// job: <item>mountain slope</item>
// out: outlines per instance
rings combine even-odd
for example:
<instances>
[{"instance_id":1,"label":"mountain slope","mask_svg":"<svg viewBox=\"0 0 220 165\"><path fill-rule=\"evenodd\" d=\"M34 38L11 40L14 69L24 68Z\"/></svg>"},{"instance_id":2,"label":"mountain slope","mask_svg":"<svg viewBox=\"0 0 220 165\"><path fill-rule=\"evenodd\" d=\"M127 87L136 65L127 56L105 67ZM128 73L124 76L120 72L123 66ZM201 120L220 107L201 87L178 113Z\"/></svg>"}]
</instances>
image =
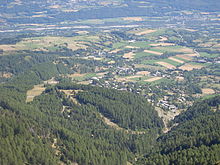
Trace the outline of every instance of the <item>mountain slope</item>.
<instances>
[{"instance_id":1,"label":"mountain slope","mask_svg":"<svg viewBox=\"0 0 220 165\"><path fill-rule=\"evenodd\" d=\"M147 155L145 159L140 160L140 164L188 164L214 164L220 160L220 154L219 150L220 144L220 109L219 111L220 96L215 97L210 99L200 101L194 104L190 109L176 117L173 122L178 122L178 126L174 127L170 132L161 136L157 139L158 145L158 151L151 155Z\"/></svg>"}]
</instances>

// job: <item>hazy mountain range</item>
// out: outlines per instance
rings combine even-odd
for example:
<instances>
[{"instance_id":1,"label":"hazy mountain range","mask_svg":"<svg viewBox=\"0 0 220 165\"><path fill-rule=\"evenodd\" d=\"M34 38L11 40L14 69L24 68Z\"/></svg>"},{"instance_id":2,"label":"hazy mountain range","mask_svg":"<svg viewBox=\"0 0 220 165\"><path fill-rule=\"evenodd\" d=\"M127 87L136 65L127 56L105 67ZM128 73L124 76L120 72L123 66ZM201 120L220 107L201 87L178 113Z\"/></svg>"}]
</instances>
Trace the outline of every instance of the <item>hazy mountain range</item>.
<instances>
[{"instance_id":1,"label":"hazy mountain range","mask_svg":"<svg viewBox=\"0 0 220 165\"><path fill-rule=\"evenodd\" d=\"M89 19L112 18L116 17L135 16L160 16L165 14L168 15L174 11L185 10L214 11L219 11L220 7L220 4L218 0L196 0L192 1L188 0L183 1L177 0L156 0L158 1L149 0L145 1L141 0L91 0L51 0L34 0L30 1L26 0L8 0L0 3L0 16L1 22L7 22L11 23L20 22L28 23L57 22L68 20Z\"/></svg>"}]
</instances>

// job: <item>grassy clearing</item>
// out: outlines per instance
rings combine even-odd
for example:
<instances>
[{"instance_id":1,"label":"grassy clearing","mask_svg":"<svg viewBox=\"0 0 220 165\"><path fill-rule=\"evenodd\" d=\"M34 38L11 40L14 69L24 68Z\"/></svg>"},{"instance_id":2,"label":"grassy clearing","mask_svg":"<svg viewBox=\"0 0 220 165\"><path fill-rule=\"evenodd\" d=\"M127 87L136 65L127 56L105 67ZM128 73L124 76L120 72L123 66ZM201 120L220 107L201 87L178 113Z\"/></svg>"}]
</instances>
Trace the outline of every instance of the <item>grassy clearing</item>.
<instances>
[{"instance_id":1,"label":"grassy clearing","mask_svg":"<svg viewBox=\"0 0 220 165\"><path fill-rule=\"evenodd\" d=\"M73 50L82 49L83 49L87 48L86 44L91 41L98 41L99 39L99 37L98 36L94 36L82 35L83 36L69 37L53 37L55 36L38 37L26 38L19 42L15 45L11 45L3 46L5 45L0 46L1 49L2 47L4 51L8 51L27 50L46 51L53 51L66 47Z\"/></svg>"},{"instance_id":2,"label":"grassy clearing","mask_svg":"<svg viewBox=\"0 0 220 165\"><path fill-rule=\"evenodd\" d=\"M180 69L188 71L190 71L194 69L200 69L204 67L201 65L195 64L197 65L194 64L188 63L178 68Z\"/></svg>"},{"instance_id":3,"label":"grassy clearing","mask_svg":"<svg viewBox=\"0 0 220 165\"><path fill-rule=\"evenodd\" d=\"M144 50L144 52L156 55L160 55L159 56L163 54L163 53L153 50Z\"/></svg>"},{"instance_id":4,"label":"grassy clearing","mask_svg":"<svg viewBox=\"0 0 220 165\"><path fill-rule=\"evenodd\" d=\"M85 74L80 74L77 76L78 75L71 76L73 80L80 81L84 81L90 78L98 76L95 74L97 73L89 73Z\"/></svg>"},{"instance_id":5,"label":"grassy clearing","mask_svg":"<svg viewBox=\"0 0 220 165\"><path fill-rule=\"evenodd\" d=\"M112 50L108 53L117 53L122 50L120 49L115 49L113 50Z\"/></svg>"},{"instance_id":6,"label":"grassy clearing","mask_svg":"<svg viewBox=\"0 0 220 165\"><path fill-rule=\"evenodd\" d=\"M174 52L181 53L179 52L184 53L193 53L193 50L190 48L179 46L168 46L164 47L155 47L150 50L156 51L163 52L161 53L170 52Z\"/></svg>"},{"instance_id":7,"label":"grassy clearing","mask_svg":"<svg viewBox=\"0 0 220 165\"><path fill-rule=\"evenodd\" d=\"M133 59L135 54L132 52L128 52L130 53L125 53L123 56L123 58L127 59L131 59L129 60Z\"/></svg>"},{"instance_id":8,"label":"grassy clearing","mask_svg":"<svg viewBox=\"0 0 220 165\"><path fill-rule=\"evenodd\" d=\"M29 90L28 89L26 96L27 94L26 102L30 102L34 100L33 99L37 96L41 95L43 92L43 90L44 92L46 88L45 88L43 84L39 84L41 85L35 85L33 89Z\"/></svg>"},{"instance_id":9,"label":"grassy clearing","mask_svg":"<svg viewBox=\"0 0 220 165\"><path fill-rule=\"evenodd\" d=\"M162 83L168 83L172 84L174 81L170 79L164 78L158 80L150 83L153 85L156 85Z\"/></svg>"},{"instance_id":10,"label":"grassy clearing","mask_svg":"<svg viewBox=\"0 0 220 165\"><path fill-rule=\"evenodd\" d=\"M153 44L150 44L150 46L158 47L159 46L165 47L168 46L175 46L175 44L171 43L157 43Z\"/></svg>"},{"instance_id":11,"label":"grassy clearing","mask_svg":"<svg viewBox=\"0 0 220 165\"><path fill-rule=\"evenodd\" d=\"M174 57L169 57L168 59L176 62L182 64L185 62Z\"/></svg>"},{"instance_id":12,"label":"grassy clearing","mask_svg":"<svg viewBox=\"0 0 220 165\"><path fill-rule=\"evenodd\" d=\"M140 29L138 30L133 31L130 33L132 33L139 36L149 34L157 31L158 30L150 29Z\"/></svg>"},{"instance_id":13,"label":"grassy clearing","mask_svg":"<svg viewBox=\"0 0 220 165\"><path fill-rule=\"evenodd\" d=\"M60 90L60 91L65 93L66 96L70 97L70 99L74 104L81 105L78 101L75 96L76 96L76 94L80 93L78 92L83 92L83 90Z\"/></svg>"},{"instance_id":14,"label":"grassy clearing","mask_svg":"<svg viewBox=\"0 0 220 165\"><path fill-rule=\"evenodd\" d=\"M150 78L149 81L144 80L146 81L141 81L137 83L139 83L143 85L144 84L154 85L152 86L157 85L161 83L172 83L173 80L172 80L165 78L161 78L157 77L159 78L156 77L154 78Z\"/></svg>"},{"instance_id":15,"label":"grassy clearing","mask_svg":"<svg viewBox=\"0 0 220 165\"><path fill-rule=\"evenodd\" d=\"M210 95L207 95L202 97L201 100L204 100L215 97L220 95L220 94L214 94Z\"/></svg>"},{"instance_id":16,"label":"grassy clearing","mask_svg":"<svg viewBox=\"0 0 220 165\"><path fill-rule=\"evenodd\" d=\"M155 37L163 35L167 33L167 30L165 29L157 29L157 31L147 34L147 36Z\"/></svg>"},{"instance_id":17,"label":"grassy clearing","mask_svg":"<svg viewBox=\"0 0 220 165\"><path fill-rule=\"evenodd\" d=\"M209 88L203 88L202 90L202 94L205 95L210 95L215 94L215 91L213 89Z\"/></svg>"},{"instance_id":18,"label":"grassy clearing","mask_svg":"<svg viewBox=\"0 0 220 165\"><path fill-rule=\"evenodd\" d=\"M148 71L140 71L135 74L137 75L141 75L146 76L150 74L150 72Z\"/></svg>"},{"instance_id":19,"label":"grassy clearing","mask_svg":"<svg viewBox=\"0 0 220 165\"><path fill-rule=\"evenodd\" d=\"M143 21L143 18L141 17L126 17L122 18L124 21Z\"/></svg>"},{"instance_id":20,"label":"grassy clearing","mask_svg":"<svg viewBox=\"0 0 220 165\"><path fill-rule=\"evenodd\" d=\"M135 35L142 36L140 35L144 35L155 32L158 30L148 29L146 30L142 30L135 33Z\"/></svg>"},{"instance_id":21,"label":"grassy clearing","mask_svg":"<svg viewBox=\"0 0 220 165\"><path fill-rule=\"evenodd\" d=\"M177 67L173 65L166 62L160 61L158 62L156 62L156 63L165 67L169 69L175 69Z\"/></svg>"},{"instance_id":22,"label":"grassy clearing","mask_svg":"<svg viewBox=\"0 0 220 165\"><path fill-rule=\"evenodd\" d=\"M128 48L128 49L147 48L152 47L148 44L153 44L150 42L143 41L140 41L132 43L124 42L118 42L113 44L113 48L116 49L121 49Z\"/></svg>"},{"instance_id":23,"label":"grassy clearing","mask_svg":"<svg viewBox=\"0 0 220 165\"><path fill-rule=\"evenodd\" d=\"M88 20L83 20L78 22L78 23L83 24L93 25L98 24L96 25L101 24L105 23L104 22L103 20L99 19L90 19Z\"/></svg>"},{"instance_id":24,"label":"grassy clearing","mask_svg":"<svg viewBox=\"0 0 220 165\"><path fill-rule=\"evenodd\" d=\"M162 79L162 77L152 77L154 78L150 78L143 81L149 82L152 82Z\"/></svg>"}]
</instances>

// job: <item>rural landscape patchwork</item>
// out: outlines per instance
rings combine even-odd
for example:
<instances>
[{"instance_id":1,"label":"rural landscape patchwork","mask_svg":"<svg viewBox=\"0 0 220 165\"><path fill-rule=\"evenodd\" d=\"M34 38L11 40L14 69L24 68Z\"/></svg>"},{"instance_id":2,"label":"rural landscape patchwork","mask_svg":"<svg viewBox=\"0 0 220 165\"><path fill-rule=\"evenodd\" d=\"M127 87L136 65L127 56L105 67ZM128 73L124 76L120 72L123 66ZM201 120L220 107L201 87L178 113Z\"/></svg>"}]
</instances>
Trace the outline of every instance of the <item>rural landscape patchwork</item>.
<instances>
[{"instance_id":1,"label":"rural landscape patchwork","mask_svg":"<svg viewBox=\"0 0 220 165\"><path fill-rule=\"evenodd\" d=\"M0 165L132 165L220 165L220 8L220 2L216 0L184 0L86 0L4 0L0 5Z\"/></svg>"}]
</instances>

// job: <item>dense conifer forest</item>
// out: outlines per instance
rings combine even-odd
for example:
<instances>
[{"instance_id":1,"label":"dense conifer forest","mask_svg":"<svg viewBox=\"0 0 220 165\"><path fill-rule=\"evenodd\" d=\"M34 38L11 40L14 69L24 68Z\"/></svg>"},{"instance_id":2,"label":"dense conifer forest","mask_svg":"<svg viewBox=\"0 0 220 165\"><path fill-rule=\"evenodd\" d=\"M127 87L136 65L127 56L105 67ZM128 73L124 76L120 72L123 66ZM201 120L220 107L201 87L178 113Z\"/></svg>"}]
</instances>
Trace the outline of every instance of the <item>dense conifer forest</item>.
<instances>
[{"instance_id":1,"label":"dense conifer forest","mask_svg":"<svg viewBox=\"0 0 220 165\"><path fill-rule=\"evenodd\" d=\"M1 84L0 103L1 121L0 125L1 137L1 164L22 164L25 162L29 164L55 164L61 161L66 163L75 162L82 164L126 164L127 161L133 162L135 155L146 155L142 158L138 159L137 164L192 164L196 163L203 164L216 163L219 159L219 145L220 141L219 128L219 104L220 100L219 96L203 100L197 102L185 112L174 119L169 125L179 124L166 134L162 134L163 123L152 106L142 97L131 93L91 86L73 84L67 79L63 79L61 83L55 86L48 86L43 94L35 98L33 102L26 103L26 91L36 84L51 77L58 72L56 67L52 67L47 63L34 66L31 70L24 74L20 74L6 84ZM103 120L100 113L124 129L117 130L108 126ZM75 97L78 103L72 102L70 97L66 97L64 90L79 90ZM43 66L48 67L46 75L42 69ZM143 131L143 134L134 133L135 131ZM67 107L69 109L62 112L63 107ZM134 132L130 133L124 130L130 130Z\"/></svg>"}]
</instances>

